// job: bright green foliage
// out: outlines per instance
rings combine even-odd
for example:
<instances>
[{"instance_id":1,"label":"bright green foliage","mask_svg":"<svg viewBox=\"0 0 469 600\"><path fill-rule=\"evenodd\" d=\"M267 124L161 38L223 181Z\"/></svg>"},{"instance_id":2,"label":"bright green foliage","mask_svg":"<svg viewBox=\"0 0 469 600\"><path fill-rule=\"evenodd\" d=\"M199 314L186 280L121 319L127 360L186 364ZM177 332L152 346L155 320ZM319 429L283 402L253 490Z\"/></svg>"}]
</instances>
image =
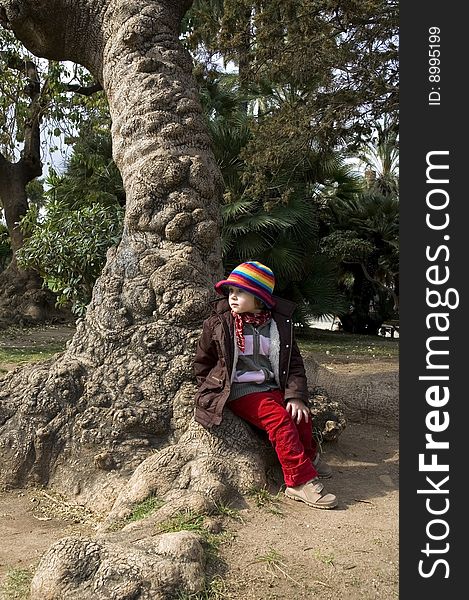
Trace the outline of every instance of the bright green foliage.
<instances>
[{"instance_id":1,"label":"bright green foliage","mask_svg":"<svg viewBox=\"0 0 469 600\"><path fill-rule=\"evenodd\" d=\"M150 496L134 507L130 515L126 518L126 523L131 522L142 520L160 508L164 505L164 501L154 496Z\"/></svg>"},{"instance_id":2,"label":"bright green foliage","mask_svg":"<svg viewBox=\"0 0 469 600\"><path fill-rule=\"evenodd\" d=\"M35 209L31 209L21 224L31 232L24 246L19 252L18 259L21 265L34 269L40 274L48 288L58 294L58 306L70 305L75 314L83 314L91 298L92 288L104 265L108 248L118 243L121 237L123 217L123 209L117 205L107 206L96 203L81 207L80 210L67 210L63 203L58 200L53 200L47 206L47 214L41 217Z\"/></svg>"},{"instance_id":3,"label":"bright green foliage","mask_svg":"<svg viewBox=\"0 0 469 600\"><path fill-rule=\"evenodd\" d=\"M36 270L44 279L46 286L58 295L58 304L70 306L75 314L82 314L90 300L93 286L104 265L107 249L119 242L122 230L125 198L121 176L112 159L111 139L108 128L91 118L74 145L74 151L68 162L65 173L60 176L52 170L46 182L48 186L46 210L41 212L32 207L21 224L29 236L19 254L20 264Z\"/></svg>"},{"instance_id":4,"label":"bright green foliage","mask_svg":"<svg viewBox=\"0 0 469 600\"><path fill-rule=\"evenodd\" d=\"M205 534L208 532L204 527L204 516L196 513L189 509L177 513L172 517L158 526L158 533L164 533L182 531L193 531L201 534Z\"/></svg>"},{"instance_id":5,"label":"bright green foliage","mask_svg":"<svg viewBox=\"0 0 469 600\"><path fill-rule=\"evenodd\" d=\"M81 214L67 212L67 207L54 198L45 214L38 209L45 203L42 182L34 179L40 175L45 163L50 164L52 154L63 148L64 134L70 139L76 135L80 124L96 113L102 112L103 96L95 98L74 94L79 85L81 91L92 83L92 77L83 67L39 59L28 52L10 33L0 27L0 139L1 177L4 184L7 178L12 178L16 184L8 189L2 184L2 194L9 194L0 199L5 210L7 226L11 228L18 221L22 222L25 237L31 236L26 248L22 249L23 239L19 236L10 236L19 267L35 269L43 278L45 285L58 294L57 305L62 306L70 303L77 314L81 313L90 297L92 286L103 265L106 248L119 236L114 228L117 208L106 211L89 197L88 204ZM103 235L97 233L102 223L107 229ZM4 267L9 256L3 251L2 263ZM28 213L24 195L25 191L31 208Z\"/></svg>"}]
</instances>

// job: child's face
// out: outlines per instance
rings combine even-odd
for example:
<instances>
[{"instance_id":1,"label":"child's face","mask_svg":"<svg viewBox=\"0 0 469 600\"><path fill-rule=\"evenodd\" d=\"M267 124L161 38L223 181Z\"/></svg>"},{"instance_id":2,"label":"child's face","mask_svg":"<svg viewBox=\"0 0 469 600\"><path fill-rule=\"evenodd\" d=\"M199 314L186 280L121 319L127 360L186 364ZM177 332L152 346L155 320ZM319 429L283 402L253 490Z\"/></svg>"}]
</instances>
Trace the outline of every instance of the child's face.
<instances>
[{"instance_id":1,"label":"child's face","mask_svg":"<svg viewBox=\"0 0 469 600\"><path fill-rule=\"evenodd\" d=\"M250 293L239 288L230 286L228 300L230 307L234 313L240 314L248 312L255 313L261 311L258 300Z\"/></svg>"}]
</instances>

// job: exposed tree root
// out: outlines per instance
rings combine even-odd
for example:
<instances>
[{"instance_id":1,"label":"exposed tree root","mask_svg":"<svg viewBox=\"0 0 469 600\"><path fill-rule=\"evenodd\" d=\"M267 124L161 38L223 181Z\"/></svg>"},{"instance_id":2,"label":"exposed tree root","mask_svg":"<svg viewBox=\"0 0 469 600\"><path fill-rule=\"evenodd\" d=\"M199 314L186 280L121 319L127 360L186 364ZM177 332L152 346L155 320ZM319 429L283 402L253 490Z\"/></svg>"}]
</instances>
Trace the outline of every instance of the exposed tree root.
<instances>
[{"instance_id":1,"label":"exposed tree root","mask_svg":"<svg viewBox=\"0 0 469 600\"><path fill-rule=\"evenodd\" d=\"M159 511L165 518L183 508L189 508L197 513L208 514L218 502L228 503L255 488L263 487L266 483L266 461L273 453L268 444L258 437L249 426L227 411L227 415L221 426L209 432L194 422L175 444L161 450L141 463L117 498L104 524L105 528L115 522L126 518L131 512L133 507L150 496L155 496L164 501L165 505Z\"/></svg>"},{"instance_id":2,"label":"exposed tree root","mask_svg":"<svg viewBox=\"0 0 469 600\"><path fill-rule=\"evenodd\" d=\"M119 535L120 540L65 538L56 543L43 555L33 579L31 587L31 598L39 600L98 600L112 599L117 600L173 600L183 593L188 594L200 592L204 587L204 552L198 536L189 532L182 531L174 533L165 533L156 537L150 536L132 542L123 534Z\"/></svg>"}]
</instances>

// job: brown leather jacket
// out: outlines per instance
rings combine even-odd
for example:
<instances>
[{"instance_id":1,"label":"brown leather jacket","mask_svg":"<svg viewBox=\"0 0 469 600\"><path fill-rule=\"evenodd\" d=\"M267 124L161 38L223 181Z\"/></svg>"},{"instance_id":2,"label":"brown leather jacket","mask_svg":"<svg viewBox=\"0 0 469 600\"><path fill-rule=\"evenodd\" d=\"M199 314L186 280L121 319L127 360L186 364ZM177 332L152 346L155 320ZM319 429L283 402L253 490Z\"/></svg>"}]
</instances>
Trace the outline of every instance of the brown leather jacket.
<instances>
[{"instance_id":1,"label":"brown leather jacket","mask_svg":"<svg viewBox=\"0 0 469 600\"><path fill-rule=\"evenodd\" d=\"M195 420L207 428L220 424L224 407L230 393L234 351L234 322L227 299L223 298L217 301L213 314L204 321L202 333L198 343L194 365L198 388L195 399ZM284 391L286 400L295 399L306 400L308 396L307 383L303 361L294 338L292 316L295 307L295 303L274 296L276 304L271 312L277 326L280 338L279 371L280 388Z\"/></svg>"}]
</instances>

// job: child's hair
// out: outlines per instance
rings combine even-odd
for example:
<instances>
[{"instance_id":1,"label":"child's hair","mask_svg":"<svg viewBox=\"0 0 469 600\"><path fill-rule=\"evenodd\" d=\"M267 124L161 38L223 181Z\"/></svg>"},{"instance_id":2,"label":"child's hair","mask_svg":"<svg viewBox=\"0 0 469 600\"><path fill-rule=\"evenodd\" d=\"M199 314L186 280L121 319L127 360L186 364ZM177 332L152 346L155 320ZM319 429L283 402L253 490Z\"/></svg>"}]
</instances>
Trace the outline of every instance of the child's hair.
<instances>
[{"instance_id":1,"label":"child's hair","mask_svg":"<svg viewBox=\"0 0 469 600\"><path fill-rule=\"evenodd\" d=\"M264 302L263 302L258 298L255 295L254 297L253 295L256 308L264 310L267 308Z\"/></svg>"}]
</instances>

